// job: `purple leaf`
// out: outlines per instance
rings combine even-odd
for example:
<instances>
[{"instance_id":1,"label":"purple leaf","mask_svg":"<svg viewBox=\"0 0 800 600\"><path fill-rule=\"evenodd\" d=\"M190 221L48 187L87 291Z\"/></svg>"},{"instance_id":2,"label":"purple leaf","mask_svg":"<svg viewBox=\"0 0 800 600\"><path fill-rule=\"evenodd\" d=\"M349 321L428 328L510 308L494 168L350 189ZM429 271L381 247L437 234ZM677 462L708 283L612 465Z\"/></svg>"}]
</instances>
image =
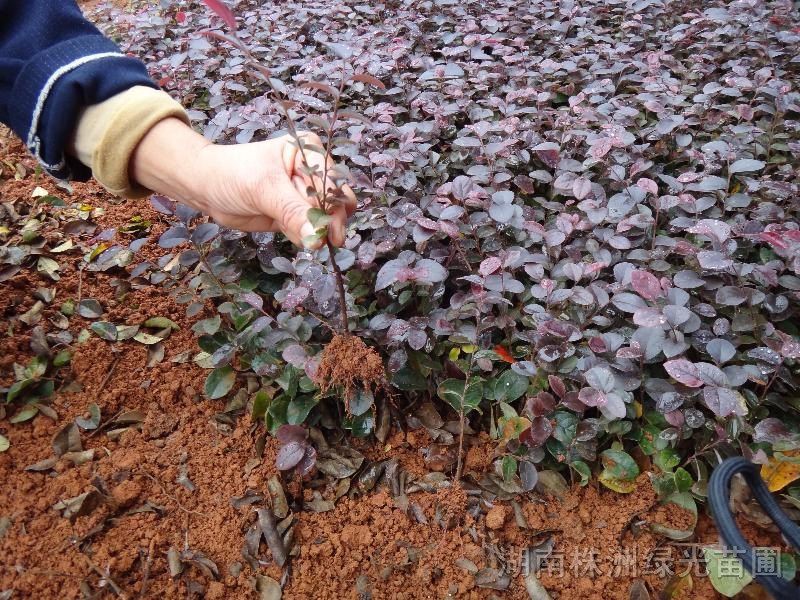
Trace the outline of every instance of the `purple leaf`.
<instances>
[{"instance_id":1,"label":"purple leaf","mask_svg":"<svg viewBox=\"0 0 800 600\"><path fill-rule=\"evenodd\" d=\"M164 196L155 194L150 196L150 203L155 210L163 214L170 215L175 215L175 202Z\"/></svg>"},{"instance_id":2,"label":"purple leaf","mask_svg":"<svg viewBox=\"0 0 800 600\"><path fill-rule=\"evenodd\" d=\"M421 259L416 264L414 271L416 280L426 283L434 283L446 280L448 272L444 267L435 261L430 259Z\"/></svg>"},{"instance_id":3,"label":"purple leaf","mask_svg":"<svg viewBox=\"0 0 800 600\"><path fill-rule=\"evenodd\" d=\"M282 308L289 310L295 309L302 304L309 295L309 289L302 286L300 286L293 289L287 293L282 302Z\"/></svg>"},{"instance_id":4,"label":"purple leaf","mask_svg":"<svg viewBox=\"0 0 800 600\"><path fill-rule=\"evenodd\" d=\"M659 279L649 272L641 270L634 270L631 274L631 281L632 289L645 299L654 300L664 295Z\"/></svg>"},{"instance_id":5,"label":"purple leaf","mask_svg":"<svg viewBox=\"0 0 800 600\"><path fill-rule=\"evenodd\" d=\"M531 447L540 447L545 443L552 433L554 429L551 422L548 418L541 416L537 416L531 422L531 426L520 434L520 441Z\"/></svg>"},{"instance_id":6,"label":"purple leaf","mask_svg":"<svg viewBox=\"0 0 800 600\"><path fill-rule=\"evenodd\" d=\"M702 387L704 383L696 366L691 362L685 359L668 360L664 364L664 368L671 377L677 381L689 387Z\"/></svg>"},{"instance_id":7,"label":"purple leaf","mask_svg":"<svg viewBox=\"0 0 800 600\"><path fill-rule=\"evenodd\" d=\"M279 427L275 434L277 438L282 444L286 444L290 442L304 442L307 438L307 430L299 425L294 425L284 424Z\"/></svg>"},{"instance_id":8,"label":"purple leaf","mask_svg":"<svg viewBox=\"0 0 800 600\"><path fill-rule=\"evenodd\" d=\"M608 400L607 396L597 389L590 387L584 387L579 392L578 397L581 402L587 406L592 407L597 407L604 406Z\"/></svg>"},{"instance_id":9,"label":"purple leaf","mask_svg":"<svg viewBox=\"0 0 800 600\"><path fill-rule=\"evenodd\" d=\"M306 451L306 447L305 443L297 441L291 441L281 446L276 455L276 467L280 470L284 471L294 468L304 457Z\"/></svg>"},{"instance_id":10,"label":"purple leaf","mask_svg":"<svg viewBox=\"0 0 800 600\"><path fill-rule=\"evenodd\" d=\"M487 258L482 261L479 267L479 273L484 277L497 271L502 265L502 261L500 258L493 256Z\"/></svg>"},{"instance_id":11,"label":"purple leaf","mask_svg":"<svg viewBox=\"0 0 800 600\"><path fill-rule=\"evenodd\" d=\"M732 414L743 416L748 412L745 399L740 392L728 388L713 386L708 386L703 389L703 398L706 405L716 415L720 417L725 417Z\"/></svg>"}]
</instances>

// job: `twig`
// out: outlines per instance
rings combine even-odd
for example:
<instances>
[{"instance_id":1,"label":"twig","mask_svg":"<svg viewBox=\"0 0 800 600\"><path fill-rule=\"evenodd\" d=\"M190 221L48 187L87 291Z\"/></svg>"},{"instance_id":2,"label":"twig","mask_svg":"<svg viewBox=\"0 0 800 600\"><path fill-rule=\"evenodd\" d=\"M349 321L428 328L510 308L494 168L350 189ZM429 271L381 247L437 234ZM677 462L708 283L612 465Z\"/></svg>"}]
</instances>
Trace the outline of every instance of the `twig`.
<instances>
[{"instance_id":1,"label":"twig","mask_svg":"<svg viewBox=\"0 0 800 600\"><path fill-rule=\"evenodd\" d=\"M108 370L104 378L101 382L99 386L98 393L103 391L103 389L110 379L118 363L121 359L121 355L118 355L114 360Z\"/></svg>"},{"instance_id":2,"label":"twig","mask_svg":"<svg viewBox=\"0 0 800 600\"><path fill-rule=\"evenodd\" d=\"M78 270L78 281L77 300L76 304L80 304L82 297L82 279L83 267L79 265Z\"/></svg>"},{"instance_id":3,"label":"twig","mask_svg":"<svg viewBox=\"0 0 800 600\"><path fill-rule=\"evenodd\" d=\"M139 594L139 598L145 598L149 577L150 570L152 559L152 551L155 540L151 540L150 547L146 550L140 549L140 560L143 554L147 554L143 566L142 585Z\"/></svg>"},{"instance_id":4,"label":"twig","mask_svg":"<svg viewBox=\"0 0 800 600\"><path fill-rule=\"evenodd\" d=\"M114 593L118 596L126 600L130 596L121 589L121 587L112 580L109 573L103 572L86 554L83 555L91 569L99 576L108 583Z\"/></svg>"},{"instance_id":5,"label":"twig","mask_svg":"<svg viewBox=\"0 0 800 600\"><path fill-rule=\"evenodd\" d=\"M124 409L125 408L121 409L104 423L100 425L90 433L86 437L91 438L100 433L106 429L123 413Z\"/></svg>"},{"instance_id":6,"label":"twig","mask_svg":"<svg viewBox=\"0 0 800 600\"><path fill-rule=\"evenodd\" d=\"M204 518L208 518L208 516L200 512L185 508L177 498L168 492L160 480L145 470L141 470L140 473L150 479L158 485L164 495L173 501L179 509L188 515L193 514L200 516Z\"/></svg>"}]
</instances>

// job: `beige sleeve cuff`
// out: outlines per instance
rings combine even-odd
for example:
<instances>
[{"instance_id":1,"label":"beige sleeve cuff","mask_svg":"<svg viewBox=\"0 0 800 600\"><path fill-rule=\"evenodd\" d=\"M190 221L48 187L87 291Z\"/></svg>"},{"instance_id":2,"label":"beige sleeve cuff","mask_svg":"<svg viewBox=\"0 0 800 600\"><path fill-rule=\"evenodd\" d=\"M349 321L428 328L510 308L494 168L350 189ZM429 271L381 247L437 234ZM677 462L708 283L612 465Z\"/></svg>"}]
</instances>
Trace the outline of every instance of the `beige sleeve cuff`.
<instances>
[{"instance_id":1,"label":"beige sleeve cuff","mask_svg":"<svg viewBox=\"0 0 800 600\"><path fill-rule=\"evenodd\" d=\"M148 195L152 192L130 180L128 176L128 169L131 155L145 134L156 124L165 118L176 117L189 124L189 119L183 107L165 92L144 86L135 86L100 103L87 107L82 113L74 136L73 153L80 161L92 169L94 178L113 194L136 198Z\"/></svg>"}]
</instances>

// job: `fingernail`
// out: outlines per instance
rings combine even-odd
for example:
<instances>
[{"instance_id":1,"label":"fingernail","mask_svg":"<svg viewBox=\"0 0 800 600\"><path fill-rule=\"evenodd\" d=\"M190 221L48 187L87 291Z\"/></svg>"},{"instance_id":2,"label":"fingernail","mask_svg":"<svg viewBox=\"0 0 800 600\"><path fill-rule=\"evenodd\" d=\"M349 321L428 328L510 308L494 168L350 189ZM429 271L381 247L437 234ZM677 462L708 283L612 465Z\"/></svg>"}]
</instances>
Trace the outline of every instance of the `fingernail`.
<instances>
[{"instance_id":1,"label":"fingernail","mask_svg":"<svg viewBox=\"0 0 800 600\"><path fill-rule=\"evenodd\" d=\"M318 241L311 242L310 239L314 237L316 232L314 228L310 223L306 222L301 228L301 241L305 249L309 250L314 249L318 246Z\"/></svg>"}]
</instances>

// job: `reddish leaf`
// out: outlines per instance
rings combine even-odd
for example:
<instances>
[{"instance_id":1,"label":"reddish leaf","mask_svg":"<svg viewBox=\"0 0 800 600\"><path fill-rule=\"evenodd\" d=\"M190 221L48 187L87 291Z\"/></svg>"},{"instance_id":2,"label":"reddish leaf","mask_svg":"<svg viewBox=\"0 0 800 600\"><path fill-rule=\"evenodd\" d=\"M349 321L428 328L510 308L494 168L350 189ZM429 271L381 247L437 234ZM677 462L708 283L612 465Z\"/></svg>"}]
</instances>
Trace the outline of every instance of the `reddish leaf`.
<instances>
[{"instance_id":1,"label":"reddish leaf","mask_svg":"<svg viewBox=\"0 0 800 600\"><path fill-rule=\"evenodd\" d=\"M554 428L550 420L545 417L540 416L533 419L531 426L520 435L520 441L532 447L537 447L541 446L545 443L552 433Z\"/></svg>"},{"instance_id":2,"label":"reddish leaf","mask_svg":"<svg viewBox=\"0 0 800 600\"><path fill-rule=\"evenodd\" d=\"M306 451L306 446L303 442L291 441L281 447L276 456L276 467L280 470L287 470L291 469L300 463L304 456Z\"/></svg>"},{"instance_id":3,"label":"reddish leaf","mask_svg":"<svg viewBox=\"0 0 800 600\"><path fill-rule=\"evenodd\" d=\"M379 79L371 75L364 73L357 73L352 78L353 80L369 84L379 89L384 90L386 86Z\"/></svg>"},{"instance_id":4,"label":"reddish leaf","mask_svg":"<svg viewBox=\"0 0 800 600\"><path fill-rule=\"evenodd\" d=\"M696 366L691 362L685 359L668 360L664 364L664 368L673 379L689 387L697 388L702 387L704 383Z\"/></svg>"},{"instance_id":5,"label":"reddish leaf","mask_svg":"<svg viewBox=\"0 0 800 600\"><path fill-rule=\"evenodd\" d=\"M494 351L500 356L503 361L510 363L514 363L515 361L514 357L510 354L508 350L501 345L495 345Z\"/></svg>"},{"instance_id":6,"label":"reddish leaf","mask_svg":"<svg viewBox=\"0 0 800 600\"><path fill-rule=\"evenodd\" d=\"M499 269L502 265L502 261L499 257L490 256L482 261L479 267L479 273L484 277L493 273Z\"/></svg>"},{"instance_id":7,"label":"reddish leaf","mask_svg":"<svg viewBox=\"0 0 800 600\"><path fill-rule=\"evenodd\" d=\"M301 425L290 425L286 424L280 426L275 435L282 444L286 444L293 441L298 442L304 442L307 436L307 432Z\"/></svg>"},{"instance_id":8,"label":"reddish leaf","mask_svg":"<svg viewBox=\"0 0 800 600\"><path fill-rule=\"evenodd\" d=\"M203 0L203 2L227 24L233 31L237 30L236 20L234 15L225 3L220 0Z\"/></svg>"},{"instance_id":9,"label":"reddish leaf","mask_svg":"<svg viewBox=\"0 0 800 600\"><path fill-rule=\"evenodd\" d=\"M633 290L637 292L642 297L649 300L654 300L664 295L658 278L649 272L641 270L635 270L631 272L631 282Z\"/></svg>"},{"instance_id":10,"label":"reddish leaf","mask_svg":"<svg viewBox=\"0 0 800 600\"><path fill-rule=\"evenodd\" d=\"M566 387L562 379L557 376L553 375L548 375L548 382L552 391L560 398L564 397L566 393Z\"/></svg>"},{"instance_id":11,"label":"reddish leaf","mask_svg":"<svg viewBox=\"0 0 800 600\"><path fill-rule=\"evenodd\" d=\"M581 389L578 396L581 402L587 406L594 407L601 407L605 405L608 400L605 394L594 388L590 387L586 387Z\"/></svg>"}]
</instances>

